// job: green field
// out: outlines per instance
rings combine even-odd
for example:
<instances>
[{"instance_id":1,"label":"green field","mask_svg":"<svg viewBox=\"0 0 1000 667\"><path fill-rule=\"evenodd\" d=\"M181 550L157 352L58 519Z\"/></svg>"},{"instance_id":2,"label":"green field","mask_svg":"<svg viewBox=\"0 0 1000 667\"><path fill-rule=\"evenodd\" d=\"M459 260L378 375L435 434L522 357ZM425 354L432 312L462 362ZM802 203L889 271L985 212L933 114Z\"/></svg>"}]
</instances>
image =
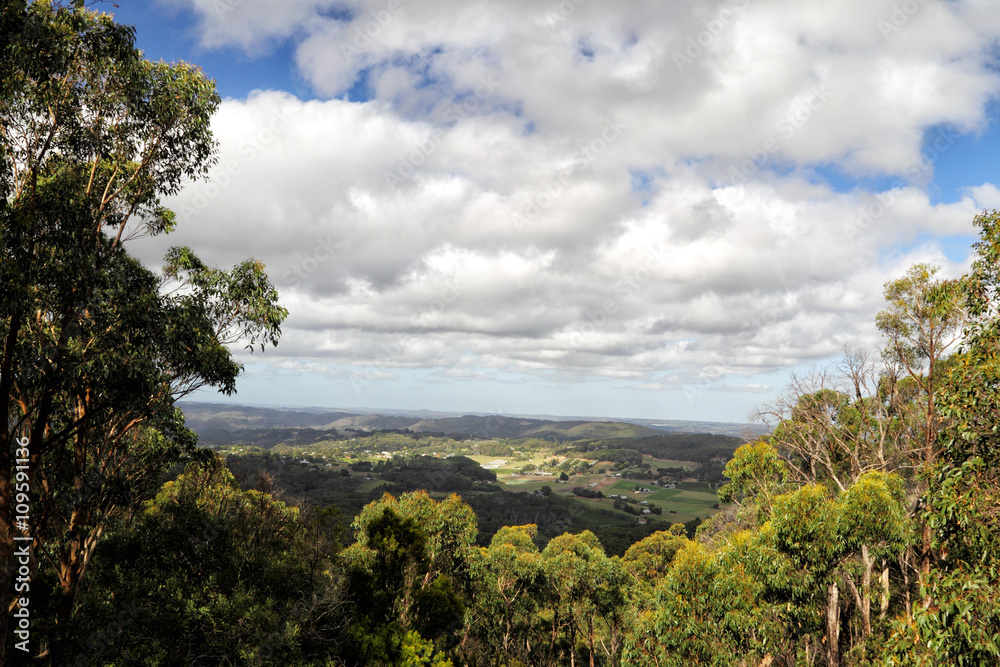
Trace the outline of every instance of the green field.
<instances>
[{"instance_id":1,"label":"green field","mask_svg":"<svg viewBox=\"0 0 1000 667\"><path fill-rule=\"evenodd\" d=\"M537 467L546 464L554 459L558 460L560 466L567 461L566 457L553 455L549 452L543 452L542 454L527 460L516 461L509 457L501 456L473 455L467 455L467 457L483 465L499 460L507 461L500 468L490 468L497 474L498 480L508 484L515 483L518 478L510 478L511 473L519 473L526 466L532 465ZM553 471L554 475L550 479L554 481L558 476L560 471L546 467L545 471ZM580 463L583 459L572 459L574 465Z\"/></svg>"},{"instance_id":2,"label":"green field","mask_svg":"<svg viewBox=\"0 0 1000 667\"><path fill-rule=\"evenodd\" d=\"M714 507L719 501L714 491L705 483L689 482L678 483L676 489L664 489L647 482L619 479L613 484L601 490L604 495L615 494L646 501L661 508L663 514L646 517L670 524L674 522L687 522L698 517L704 519L718 511ZM614 510L614 499L609 498L597 499L576 498L571 491L575 487L584 487L609 479L604 475L572 475L567 483L560 483L557 476L526 476L512 477L498 474L498 480L511 491L532 492L548 486L554 495L568 497L598 513L614 512L624 517L630 516L624 512ZM651 489L651 493L638 493L633 490L637 486Z\"/></svg>"},{"instance_id":3,"label":"green field","mask_svg":"<svg viewBox=\"0 0 1000 667\"><path fill-rule=\"evenodd\" d=\"M697 516L703 518L710 516L717 510L713 507L719 502L717 495L704 482L679 482L676 489L665 489L635 480L622 480L604 490L605 495L614 494L647 501L652 505L658 505L663 511L661 517L665 520L687 521ZM650 493L634 492L636 486L652 489ZM609 501L613 504L613 499Z\"/></svg>"},{"instance_id":4,"label":"green field","mask_svg":"<svg viewBox=\"0 0 1000 667\"><path fill-rule=\"evenodd\" d=\"M648 462L655 467L662 469L677 468L682 468L686 470L693 470L699 466L698 462L688 461L657 459L644 456L643 458L644 462Z\"/></svg>"}]
</instances>

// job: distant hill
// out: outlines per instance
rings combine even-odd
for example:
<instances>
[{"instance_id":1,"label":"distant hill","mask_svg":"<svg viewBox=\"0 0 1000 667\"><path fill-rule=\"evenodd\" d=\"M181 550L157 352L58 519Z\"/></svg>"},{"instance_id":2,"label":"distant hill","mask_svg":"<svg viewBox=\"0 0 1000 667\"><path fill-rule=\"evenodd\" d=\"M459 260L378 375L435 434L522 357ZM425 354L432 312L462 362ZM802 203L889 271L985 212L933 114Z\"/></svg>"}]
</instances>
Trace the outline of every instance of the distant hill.
<instances>
[{"instance_id":1,"label":"distant hill","mask_svg":"<svg viewBox=\"0 0 1000 667\"><path fill-rule=\"evenodd\" d=\"M332 427L343 429L352 428L360 430L387 430L412 428L422 420L418 418L405 416L373 414L374 415L357 415L345 417L332 423Z\"/></svg>"},{"instance_id":2,"label":"distant hill","mask_svg":"<svg viewBox=\"0 0 1000 667\"><path fill-rule=\"evenodd\" d=\"M485 438L526 438L533 437L560 441L590 439L609 437L636 437L659 434L656 430L641 426L620 422L556 421L491 415L487 416L466 415L458 418L430 419L423 420L410 426L410 430L429 433L464 434Z\"/></svg>"},{"instance_id":3,"label":"distant hill","mask_svg":"<svg viewBox=\"0 0 1000 667\"><path fill-rule=\"evenodd\" d=\"M760 424L729 422L693 421L677 420L657 420L636 419L628 421L651 428L661 432L674 433L708 433L722 435L728 435L748 439L768 433L768 428Z\"/></svg>"},{"instance_id":4,"label":"distant hill","mask_svg":"<svg viewBox=\"0 0 1000 667\"><path fill-rule=\"evenodd\" d=\"M535 437L560 440L590 440L612 438L634 438L661 434L657 430L634 424L622 422L555 422L543 425L528 432L525 437Z\"/></svg>"},{"instance_id":5,"label":"distant hill","mask_svg":"<svg viewBox=\"0 0 1000 667\"><path fill-rule=\"evenodd\" d=\"M191 402L184 401L178 404L185 416L187 426L200 434L202 430L219 429L230 431L252 428L334 428L334 422L362 416L341 410L313 411L279 408Z\"/></svg>"},{"instance_id":6,"label":"distant hill","mask_svg":"<svg viewBox=\"0 0 1000 667\"><path fill-rule=\"evenodd\" d=\"M762 429L746 424L665 420L614 420L577 418L571 419L507 416L493 414L452 416L424 411L387 411L383 413L366 410L312 409L281 408L188 402L180 402L188 425L205 439L214 443L223 443L234 434L261 429L272 432L258 434L264 443L276 438L288 438L290 434L277 432L289 429L304 429L327 432L304 434L306 439L335 436L336 431L360 430L367 431L408 429L415 432L433 434L463 434L480 438L540 438L560 442L617 438L645 438L670 433L709 433L745 437Z\"/></svg>"},{"instance_id":7,"label":"distant hill","mask_svg":"<svg viewBox=\"0 0 1000 667\"><path fill-rule=\"evenodd\" d=\"M460 417L429 419L421 420L409 428L414 431L428 433L460 433L485 438L516 438L525 437L523 433L548 423L541 420L497 415L482 416L470 415L465 415Z\"/></svg>"}]
</instances>

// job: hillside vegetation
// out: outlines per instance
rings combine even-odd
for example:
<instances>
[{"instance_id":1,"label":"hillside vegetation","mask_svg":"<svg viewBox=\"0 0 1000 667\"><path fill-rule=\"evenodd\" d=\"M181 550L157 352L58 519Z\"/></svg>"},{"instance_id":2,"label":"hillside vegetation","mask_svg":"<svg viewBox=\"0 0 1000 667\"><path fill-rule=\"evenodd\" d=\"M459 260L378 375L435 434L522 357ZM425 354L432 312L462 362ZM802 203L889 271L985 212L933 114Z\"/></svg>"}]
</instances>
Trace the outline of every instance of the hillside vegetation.
<instances>
[{"instance_id":1,"label":"hillside vegetation","mask_svg":"<svg viewBox=\"0 0 1000 667\"><path fill-rule=\"evenodd\" d=\"M190 427L202 436L211 431L225 431L232 435L251 429L270 428L311 428L319 430L368 431L405 430L422 433L461 434L483 438L523 438L536 437L556 441L651 436L669 432L713 434L736 430L743 431L753 430L750 426L708 422L669 421L661 427L620 421L555 420L497 415L469 415L458 417L424 417L394 414L357 414L340 410L318 410L308 411L285 408L265 408L184 401L180 403Z\"/></svg>"}]
</instances>

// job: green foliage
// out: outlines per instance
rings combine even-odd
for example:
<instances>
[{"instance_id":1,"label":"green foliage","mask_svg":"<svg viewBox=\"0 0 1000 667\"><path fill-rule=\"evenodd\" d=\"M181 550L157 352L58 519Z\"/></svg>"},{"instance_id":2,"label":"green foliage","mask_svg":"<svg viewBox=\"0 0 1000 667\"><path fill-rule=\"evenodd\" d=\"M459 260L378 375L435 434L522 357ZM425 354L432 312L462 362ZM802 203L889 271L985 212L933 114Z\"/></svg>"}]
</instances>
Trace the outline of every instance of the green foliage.
<instances>
[{"instance_id":1,"label":"green foliage","mask_svg":"<svg viewBox=\"0 0 1000 667\"><path fill-rule=\"evenodd\" d=\"M633 545L627 550L623 558L623 563L628 572L640 582L651 584L661 578L668 570L677 552L689 543L683 524L673 524L668 531L658 531Z\"/></svg>"},{"instance_id":2,"label":"green foliage","mask_svg":"<svg viewBox=\"0 0 1000 667\"><path fill-rule=\"evenodd\" d=\"M874 558L880 560L897 558L906 546L913 531L906 505L902 479L894 474L869 471L839 497L841 515L839 529L843 537L845 547L849 550L860 550L864 544Z\"/></svg>"},{"instance_id":3,"label":"green foliage","mask_svg":"<svg viewBox=\"0 0 1000 667\"><path fill-rule=\"evenodd\" d=\"M594 619L604 611L603 618L608 619L607 612L616 610L614 604L602 603L602 592L607 596L620 599L619 606L624 603L624 591L620 590L626 580L611 573L618 560L608 561L597 537L588 530L577 535L565 534L551 540L541 554L541 568L546 580L547 601L551 608L551 627L554 639L561 628L568 630L568 651L576 651L577 636L580 632L586 637L591 660L595 654L594 635ZM551 657L557 649L555 641L550 642L547 655Z\"/></svg>"},{"instance_id":4,"label":"green foliage","mask_svg":"<svg viewBox=\"0 0 1000 667\"><path fill-rule=\"evenodd\" d=\"M398 663L399 667L452 667L452 662L443 653L435 651L433 643L423 639L418 632L411 630L404 637L402 642L400 659Z\"/></svg>"},{"instance_id":5,"label":"green foliage","mask_svg":"<svg viewBox=\"0 0 1000 667\"><path fill-rule=\"evenodd\" d=\"M689 542L677 551L671 567L657 587L654 596L637 618L635 632L628 635L623 659L629 664L687 665L691 664L734 665L743 659L757 665L774 648L781 629L773 623L774 609L763 600L764 582L746 565L768 559L768 567L773 566L774 552L750 559L747 553L766 549L760 541L749 535L743 535L730 547L717 554L698 544Z\"/></svg>"},{"instance_id":6,"label":"green foliage","mask_svg":"<svg viewBox=\"0 0 1000 667\"><path fill-rule=\"evenodd\" d=\"M166 466L193 453L193 439L174 410L173 400L206 385L231 393L241 368L225 345L239 340L276 342L285 313L259 261L250 260L227 272L204 267L189 250L172 251L167 272L173 292L124 250L128 241L173 230L176 216L162 205L162 198L176 194L184 181L204 177L216 158L209 119L220 103L212 81L191 64L150 62L135 48L132 29L115 24L111 16L86 9L84 2L4 2L3 65L0 76L0 278L5 290L0 306L0 410L6 423L0 434L0 468L11 470L12 438L25 435L31 439L31 480L36 497L30 530L45 557L39 564L59 600L56 626L68 622L89 561L111 522L150 496ZM0 483L0 563L12 562L11 487ZM9 567L0 567L0 605L7 609L11 588Z\"/></svg>"},{"instance_id":7,"label":"green foliage","mask_svg":"<svg viewBox=\"0 0 1000 667\"><path fill-rule=\"evenodd\" d=\"M962 286L970 319L962 351L956 364L952 364L939 400L944 425L937 443L940 450L927 474L928 485L922 517L931 532L935 564L921 581L920 595L929 602L915 609L912 618L902 618L897 622L893 645L893 664L942 664L977 665L996 664L1000 657L1000 614L995 600L1000 596L1000 436L997 417L1000 412L1000 321L997 298L1000 285L1000 213L994 211L981 213L973 222L982 230L976 246L977 257Z\"/></svg>"},{"instance_id":8,"label":"green foliage","mask_svg":"<svg viewBox=\"0 0 1000 667\"><path fill-rule=\"evenodd\" d=\"M903 278L885 283L884 298L890 306L876 316L876 325L890 341L890 352L915 376L921 375L925 364L937 359L957 338L965 318L965 314L957 281L937 281L933 279L940 267L917 263L909 269Z\"/></svg>"},{"instance_id":9,"label":"green foliage","mask_svg":"<svg viewBox=\"0 0 1000 667\"><path fill-rule=\"evenodd\" d=\"M230 473L217 460L206 467L192 466L175 480L167 483L130 526L120 528L97 549L90 574L90 584L61 640L54 645L54 664L72 664L78 654L102 663L145 664L148 659L163 664L187 665L235 659L245 665L296 664L319 657L338 630L327 615L339 605L328 569L332 552L316 555L308 544L319 539L317 533L310 534L300 512L258 491L240 491ZM113 627L122 610L128 610L128 620L109 637L106 628ZM90 638L103 636L103 641L87 642Z\"/></svg>"},{"instance_id":10,"label":"green foliage","mask_svg":"<svg viewBox=\"0 0 1000 667\"><path fill-rule=\"evenodd\" d=\"M742 445L736 450L732 459L726 464L725 474L731 481L719 489L718 495L721 502L731 502L736 499L758 498L761 505L761 509L764 514L769 513L772 496L782 489L788 478L787 466L776 450L766 440L762 439L755 442Z\"/></svg>"},{"instance_id":11,"label":"green foliage","mask_svg":"<svg viewBox=\"0 0 1000 667\"><path fill-rule=\"evenodd\" d=\"M423 489L434 491L447 491L464 492L476 488L477 483L481 484L496 481L496 473L481 467L479 463L471 459L459 456L442 459L424 456L401 459L395 459L379 471L379 478L391 483L400 491L413 491Z\"/></svg>"},{"instance_id":12,"label":"green foliage","mask_svg":"<svg viewBox=\"0 0 1000 667\"><path fill-rule=\"evenodd\" d=\"M643 454L636 449L617 448L619 449L605 449L591 450L587 451L588 456L598 460L619 463L626 463L632 465L638 465L642 463Z\"/></svg>"},{"instance_id":13,"label":"green foliage","mask_svg":"<svg viewBox=\"0 0 1000 667\"><path fill-rule=\"evenodd\" d=\"M535 616L542 603L541 593L544 589L544 577L540 554L534 540L538 528L533 525L502 527L494 536L488 548L479 548L471 558L473 586L469 620L470 628L482 645L503 655L507 663L514 659L529 663L531 656L530 648L521 638L535 633Z\"/></svg>"},{"instance_id":14,"label":"green foliage","mask_svg":"<svg viewBox=\"0 0 1000 667\"><path fill-rule=\"evenodd\" d=\"M347 573L347 594L352 605L351 622L343 655L350 664L392 663L402 659L406 638L412 630L441 650L451 646L464 621L465 608L455 582L464 588L468 577L466 564L475 539L475 515L455 494L441 502L434 501L423 491L395 498L389 494L365 507L353 523L358 541L343 552Z\"/></svg>"},{"instance_id":15,"label":"green foliage","mask_svg":"<svg viewBox=\"0 0 1000 667\"><path fill-rule=\"evenodd\" d=\"M807 485L794 492L775 497L773 511L768 534L773 545L782 552L787 554L811 577L821 577L828 572L839 558L844 547L838 532L838 508L829 496L828 489L819 485Z\"/></svg>"}]
</instances>

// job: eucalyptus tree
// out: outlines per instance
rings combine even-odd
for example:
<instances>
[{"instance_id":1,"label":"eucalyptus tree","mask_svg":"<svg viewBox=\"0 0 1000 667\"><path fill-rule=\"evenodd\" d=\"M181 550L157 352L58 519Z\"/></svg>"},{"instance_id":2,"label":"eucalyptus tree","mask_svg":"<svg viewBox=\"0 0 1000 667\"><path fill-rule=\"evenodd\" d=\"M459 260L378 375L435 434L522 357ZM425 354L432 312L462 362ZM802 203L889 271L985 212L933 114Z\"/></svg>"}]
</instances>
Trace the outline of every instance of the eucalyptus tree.
<instances>
[{"instance_id":1,"label":"eucalyptus tree","mask_svg":"<svg viewBox=\"0 0 1000 667\"><path fill-rule=\"evenodd\" d=\"M915 264L903 277L885 284L884 295L889 307L877 314L876 324L888 341L887 352L919 389L920 416L922 424L922 451L924 463L930 466L936 455L938 411L935 406L935 395L943 374L938 371L949 351L962 337L962 329L967 317L959 281L934 279L940 268L927 264Z\"/></svg>"},{"instance_id":2,"label":"eucalyptus tree","mask_svg":"<svg viewBox=\"0 0 1000 667\"><path fill-rule=\"evenodd\" d=\"M909 545L913 529L907 509L902 479L897 474L872 471L865 474L837 499L840 507L839 529L848 559L844 571L844 579L853 595L861 617L861 640L866 640L873 630L872 619L872 579L877 567L879 595L879 619L885 619L890 606L892 592L890 585L890 567Z\"/></svg>"},{"instance_id":3,"label":"eucalyptus tree","mask_svg":"<svg viewBox=\"0 0 1000 667\"><path fill-rule=\"evenodd\" d=\"M51 647L51 664L153 664L176 665L209 664L324 664L342 630L344 606L336 591L330 553L321 567L313 567L307 524L301 512L259 490L241 490L220 458L190 465L180 476L164 485L153 500L145 502L133 521L117 529L98 546L89 580L69 627L62 630L60 641Z\"/></svg>"},{"instance_id":4,"label":"eucalyptus tree","mask_svg":"<svg viewBox=\"0 0 1000 667\"><path fill-rule=\"evenodd\" d=\"M519 526L506 526L499 529L487 547L478 549L471 558L474 586L469 609L469 625L479 645L479 654L502 656L503 663L509 666L514 661L530 665L545 637L538 632L537 615L541 606L544 577L540 553L534 539L537 534L537 525L530 524Z\"/></svg>"},{"instance_id":5,"label":"eucalyptus tree","mask_svg":"<svg viewBox=\"0 0 1000 667\"><path fill-rule=\"evenodd\" d=\"M913 289L918 284L924 297L915 300L899 298L900 285L890 282L886 292L898 297L891 310L894 316L879 315L883 326L893 321L899 346L905 345L904 334L916 336L915 331L932 330L933 358L934 379L901 377L897 371L903 355L916 373L921 345L914 343L905 354L894 348L875 361L867 351L847 351L838 373L819 372L807 380L794 380L787 394L757 414L775 427L768 439L773 449L783 455L791 483L825 484L838 495L847 494L864 479L869 480L861 488L872 489L872 479L888 479L877 475L890 475L902 482L897 493L909 496L909 503L900 497L902 505L912 504L922 491L921 473L935 456L935 447L927 445L928 424L937 424L937 415L929 423L923 412L929 408L924 392L940 390L942 369L946 366L946 346L941 329L927 318L957 318L954 312L963 310L951 301L952 283L937 285L926 282L933 273L914 269L906 285ZM930 565L930 528L924 523L921 541L905 538L900 565L906 600L919 576L926 576ZM902 325L907 306L917 307L928 294L937 294L945 302L940 311L920 311L915 317L922 327L907 328ZM862 612L862 635L870 633L870 606L861 602L862 594L858 592L858 607ZM867 560L861 578L871 577L872 562ZM879 567L882 581L890 575L884 564ZM889 515L893 526L900 525L895 514ZM844 581L849 588L855 583L849 576ZM907 530L916 525L906 522Z\"/></svg>"},{"instance_id":6,"label":"eucalyptus tree","mask_svg":"<svg viewBox=\"0 0 1000 667\"><path fill-rule=\"evenodd\" d=\"M967 314L960 280L935 280L939 267L926 264L915 264L903 277L885 284L884 297L890 306L877 315L876 323L888 341L887 351L893 361L903 370L915 389L909 399L898 403L911 411L914 420L920 424L920 436L913 438L915 453L911 464L926 474L935 463L939 453L939 431L943 414L937 407L937 395L946 372L949 351L961 338ZM932 559L931 526L924 521L920 554L920 574L924 579L928 575Z\"/></svg>"},{"instance_id":7,"label":"eucalyptus tree","mask_svg":"<svg viewBox=\"0 0 1000 667\"><path fill-rule=\"evenodd\" d=\"M684 524L674 523L668 530L655 532L630 546L622 559L626 569L637 581L651 585L667 571L674 557L680 549L689 542Z\"/></svg>"},{"instance_id":8,"label":"eucalyptus tree","mask_svg":"<svg viewBox=\"0 0 1000 667\"><path fill-rule=\"evenodd\" d=\"M830 483L841 493L868 471L892 471L910 467L910 462L923 445L914 439L911 420L899 411L898 398L891 393L896 384L890 368L868 351L847 349L838 368L817 371L805 378L793 377L785 393L755 412L753 416L773 429L767 441L784 459L788 469L788 481L795 483Z\"/></svg>"},{"instance_id":9,"label":"eucalyptus tree","mask_svg":"<svg viewBox=\"0 0 1000 667\"><path fill-rule=\"evenodd\" d=\"M231 394L241 369L225 343L276 344L285 315L259 261L250 259L229 272L211 269L185 248L168 255L165 275L178 290L169 294L159 278L127 254L126 245L137 237L170 232L177 220L161 199L178 192L185 180L205 177L216 156L209 122L220 101L213 84L196 66L149 61L135 48L133 29L115 24L110 16L86 8L84 1L8 0L0 9L3 37L0 73L0 285L0 410L7 420L0 432L0 469L11 471L15 442L28 442L27 483L33 504L19 531L33 537L32 571L54 570L61 619L67 619L108 515L129 510L156 490L152 481L168 463L193 450L194 440L173 405L176 398L207 384ZM13 537L11 477L0 475L0 608L10 609ZM8 616L4 613L0 638L7 647Z\"/></svg>"},{"instance_id":10,"label":"eucalyptus tree","mask_svg":"<svg viewBox=\"0 0 1000 667\"><path fill-rule=\"evenodd\" d=\"M352 524L357 541L341 552L346 572L348 601L352 606L347 659L350 664L380 664L398 660L409 643L431 641L436 655L443 656L456 645L464 627L466 607L462 594L462 581L468 577L468 563L476 536L476 520L473 511L455 493L441 501L434 500L423 490L396 497L388 494L364 507Z\"/></svg>"},{"instance_id":11,"label":"eucalyptus tree","mask_svg":"<svg viewBox=\"0 0 1000 667\"><path fill-rule=\"evenodd\" d=\"M569 664L575 666L578 632L582 631L589 650L589 663L593 667L595 659L595 627L594 620L597 613L597 593L601 586L607 584L604 574L607 558L598 539L592 532L586 530L578 534L565 533L551 540L542 552L541 564L547 580L548 603L552 612L550 644L548 654L549 662L554 658L557 640L564 631L568 636Z\"/></svg>"},{"instance_id":12,"label":"eucalyptus tree","mask_svg":"<svg viewBox=\"0 0 1000 667\"><path fill-rule=\"evenodd\" d=\"M733 532L718 547L684 539L665 573L656 579L654 588L639 588L635 617L626 634L622 663L632 665L680 666L694 664L748 667L752 665L794 665L796 644L787 638L791 624L789 618L789 583L794 574L788 557L776 549L766 534L755 530Z\"/></svg>"},{"instance_id":13,"label":"eucalyptus tree","mask_svg":"<svg viewBox=\"0 0 1000 667\"><path fill-rule=\"evenodd\" d=\"M1000 359L1000 212L993 210L978 215L973 222L981 230L971 271L961 284L969 319L961 351L941 385L936 403L942 419L932 463L926 472L927 489L922 498L921 518L926 524L930 550L934 557L921 578L921 591L925 602L899 621L886 665L992 665L1000 662L1000 579L1000 431Z\"/></svg>"},{"instance_id":14,"label":"eucalyptus tree","mask_svg":"<svg viewBox=\"0 0 1000 667\"><path fill-rule=\"evenodd\" d=\"M751 514L755 517L766 518L770 513L773 497L784 490L788 477L788 465L768 441L762 438L754 442L741 445L726 464L725 475L730 481L717 491L721 502L736 502L745 508L744 514Z\"/></svg>"}]
</instances>

